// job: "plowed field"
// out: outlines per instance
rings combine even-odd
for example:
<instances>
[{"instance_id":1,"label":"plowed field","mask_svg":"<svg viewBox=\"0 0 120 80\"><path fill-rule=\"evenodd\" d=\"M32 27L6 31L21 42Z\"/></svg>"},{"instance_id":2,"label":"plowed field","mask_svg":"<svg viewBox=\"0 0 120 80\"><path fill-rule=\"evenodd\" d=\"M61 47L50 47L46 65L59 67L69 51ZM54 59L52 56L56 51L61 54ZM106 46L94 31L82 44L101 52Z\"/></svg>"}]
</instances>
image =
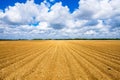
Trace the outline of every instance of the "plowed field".
<instances>
[{"instance_id":1,"label":"plowed field","mask_svg":"<svg viewBox=\"0 0 120 80\"><path fill-rule=\"evenodd\" d=\"M120 41L118 40L92 40L45 40L41 41L0 41L0 80L120 80Z\"/></svg>"}]
</instances>

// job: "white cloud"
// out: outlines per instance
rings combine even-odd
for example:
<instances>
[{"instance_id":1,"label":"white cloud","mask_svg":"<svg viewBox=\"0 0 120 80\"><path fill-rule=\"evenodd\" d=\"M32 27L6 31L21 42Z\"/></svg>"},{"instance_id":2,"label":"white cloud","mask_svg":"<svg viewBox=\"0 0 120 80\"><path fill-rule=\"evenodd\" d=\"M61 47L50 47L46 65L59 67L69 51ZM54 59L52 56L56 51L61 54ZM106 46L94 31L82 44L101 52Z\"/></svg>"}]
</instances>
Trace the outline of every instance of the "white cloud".
<instances>
[{"instance_id":1,"label":"white cloud","mask_svg":"<svg viewBox=\"0 0 120 80\"><path fill-rule=\"evenodd\" d=\"M5 11L5 13L4 18L6 22L7 20L10 24L14 23L12 24L31 24L37 21L40 21L36 18L39 18L39 16L41 16L40 19L41 18L43 14L46 15L45 13L48 11L48 7L43 3L40 4L42 5L38 5L36 4L32 2L34 1L28 1L24 4L25 3L16 3L15 6L11 7L10 5Z\"/></svg>"},{"instance_id":2,"label":"white cloud","mask_svg":"<svg viewBox=\"0 0 120 80\"><path fill-rule=\"evenodd\" d=\"M88 30L90 31L85 32L85 34L92 35L96 34L96 32L92 30Z\"/></svg>"},{"instance_id":3,"label":"white cloud","mask_svg":"<svg viewBox=\"0 0 120 80\"><path fill-rule=\"evenodd\" d=\"M66 6L62 6L62 2L58 2L53 5L52 5L48 2L45 0L40 4L36 4L35 5L34 0L31 1L29 0L25 3L16 3L15 6L10 6L4 10L6 11L4 13L1 9L0 12L0 38L66 38L85 37L120 37L119 32L120 34L120 11L119 0L80 0L79 3L79 8L72 12L71 14L69 8ZM53 2L55 0L50 0L50 2Z\"/></svg>"},{"instance_id":4,"label":"white cloud","mask_svg":"<svg viewBox=\"0 0 120 80\"><path fill-rule=\"evenodd\" d=\"M50 0L50 2L54 2L56 0Z\"/></svg>"},{"instance_id":5,"label":"white cloud","mask_svg":"<svg viewBox=\"0 0 120 80\"><path fill-rule=\"evenodd\" d=\"M1 19L4 15L3 11L1 9L0 11L0 17Z\"/></svg>"},{"instance_id":6,"label":"white cloud","mask_svg":"<svg viewBox=\"0 0 120 80\"><path fill-rule=\"evenodd\" d=\"M116 14L120 14L120 11L119 0L80 0L79 5L79 9L76 10L76 12L75 10L73 14L74 16L79 18L80 19L89 19L93 18L102 19L110 18L112 16Z\"/></svg>"},{"instance_id":7,"label":"white cloud","mask_svg":"<svg viewBox=\"0 0 120 80\"><path fill-rule=\"evenodd\" d=\"M50 25L46 22L40 22L38 26L36 26L37 29L41 30L43 30L41 29L46 30L50 28L48 26Z\"/></svg>"}]
</instances>

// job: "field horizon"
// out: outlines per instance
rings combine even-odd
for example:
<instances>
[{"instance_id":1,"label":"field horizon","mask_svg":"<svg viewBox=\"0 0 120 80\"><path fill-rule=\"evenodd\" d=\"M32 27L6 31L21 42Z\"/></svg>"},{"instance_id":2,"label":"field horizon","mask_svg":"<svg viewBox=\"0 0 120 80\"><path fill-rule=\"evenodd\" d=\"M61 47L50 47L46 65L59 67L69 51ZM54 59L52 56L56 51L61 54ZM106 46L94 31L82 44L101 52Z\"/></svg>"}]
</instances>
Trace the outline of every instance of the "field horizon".
<instances>
[{"instance_id":1,"label":"field horizon","mask_svg":"<svg viewBox=\"0 0 120 80\"><path fill-rule=\"evenodd\" d=\"M120 38L54 38L56 39L50 38L45 39L41 38L36 38L34 39L0 39L0 41L10 41L14 40L12 41L19 40L32 40L30 41L35 40L120 40Z\"/></svg>"}]
</instances>

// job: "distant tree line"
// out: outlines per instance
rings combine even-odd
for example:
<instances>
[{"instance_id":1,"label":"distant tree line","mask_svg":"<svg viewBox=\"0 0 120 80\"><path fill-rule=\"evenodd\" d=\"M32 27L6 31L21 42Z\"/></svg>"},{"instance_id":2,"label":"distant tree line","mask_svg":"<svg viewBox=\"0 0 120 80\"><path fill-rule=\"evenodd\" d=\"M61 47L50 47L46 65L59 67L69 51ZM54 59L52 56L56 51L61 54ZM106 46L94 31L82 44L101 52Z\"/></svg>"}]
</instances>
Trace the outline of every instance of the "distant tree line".
<instances>
[{"instance_id":1,"label":"distant tree line","mask_svg":"<svg viewBox=\"0 0 120 80\"><path fill-rule=\"evenodd\" d=\"M0 39L0 41L13 41L24 40L29 40L27 39Z\"/></svg>"},{"instance_id":2,"label":"distant tree line","mask_svg":"<svg viewBox=\"0 0 120 80\"><path fill-rule=\"evenodd\" d=\"M36 39L30 39L33 40L120 40L120 38L73 38L61 39L54 39L48 38L50 39L44 39L38 38ZM0 39L0 41L12 41L25 40L30 40L28 39Z\"/></svg>"},{"instance_id":3,"label":"distant tree line","mask_svg":"<svg viewBox=\"0 0 120 80\"><path fill-rule=\"evenodd\" d=\"M31 39L34 40L120 40L120 38L68 38L66 39Z\"/></svg>"}]
</instances>

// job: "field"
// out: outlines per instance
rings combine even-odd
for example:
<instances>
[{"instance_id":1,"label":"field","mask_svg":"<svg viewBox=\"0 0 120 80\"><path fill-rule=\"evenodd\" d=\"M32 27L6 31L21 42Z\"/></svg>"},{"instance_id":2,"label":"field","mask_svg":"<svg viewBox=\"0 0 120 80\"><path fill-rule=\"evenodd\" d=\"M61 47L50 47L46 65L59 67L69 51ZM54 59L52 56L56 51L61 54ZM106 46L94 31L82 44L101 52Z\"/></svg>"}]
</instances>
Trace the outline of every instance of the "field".
<instances>
[{"instance_id":1,"label":"field","mask_svg":"<svg viewBox=\"0 0 120 80\"><path fill-rule=\"evenodd\" d=\"M0 41L0 80L120 80L120 40L40 40L36 41L32 40L34 41Z\"/></svg>"}]
</instances>

